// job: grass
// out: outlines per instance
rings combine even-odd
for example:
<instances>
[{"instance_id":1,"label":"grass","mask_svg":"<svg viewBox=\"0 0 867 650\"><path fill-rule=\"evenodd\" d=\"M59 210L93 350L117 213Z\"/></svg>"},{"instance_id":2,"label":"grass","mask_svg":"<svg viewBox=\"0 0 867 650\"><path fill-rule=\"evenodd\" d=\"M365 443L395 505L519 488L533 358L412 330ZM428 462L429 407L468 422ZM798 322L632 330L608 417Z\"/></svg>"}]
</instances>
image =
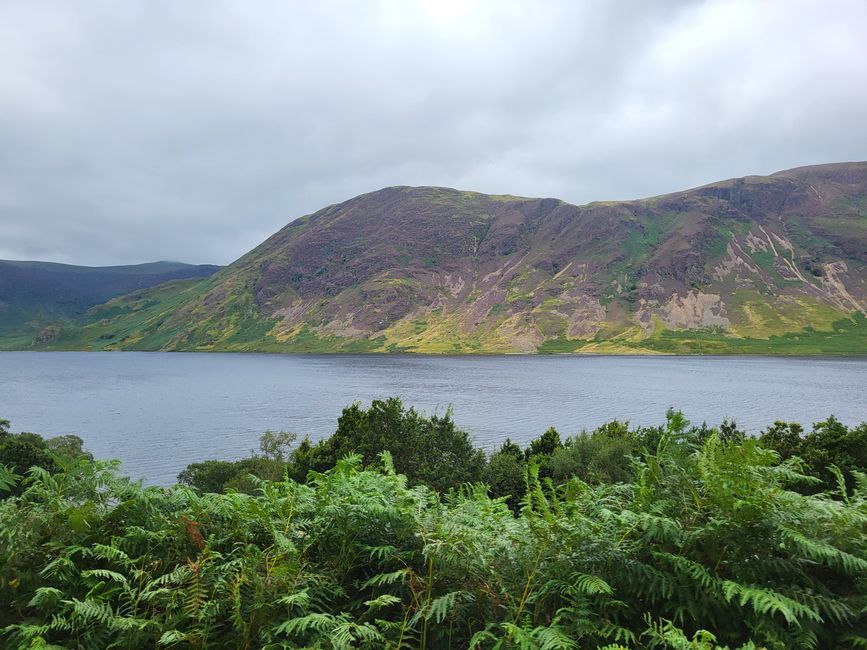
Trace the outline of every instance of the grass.
<instances>
[{"instance_id":1,"label":"grass","mask_svg":"<svg viewBox=\"0 0 867 650\"><path fill-rule=\"evenodd\" d=\"M760 268L771 274L777 274L774 266L775 256L771 250L767 249L765 250L757 250L751 254L752 258Z\"/></svg>"},{"instance_id":2,"label":"grass","mask_svg":"<svg viewBox=\"0 0 867 650\"><path fill-rule=\"evenodd\" d=\"M833 322L830 329L821 331L806 327L800 331L771 335L764 338L737 336L720 329L682 330L671 330L658 327L653 336L644 339L628 338L605 339L593 341L581 339L569 339L562 335L544 342L537 350L542 354L558 354L582 352L605 353L625 353L644 354L648 353L725 355L738 354L789 355L867 356L867 318L862 314L857 314L850 318L842 318Z\"/></svg>"},{"instance_id":3,"label":"grass","mask_svg":"<svg viewBox=\"0 0 867 650\"><path fill-rule=\"evenodd\" d=\"M538 348L538 352L542 354L564 354L577 352L589 344L590 341L579 339L569 339L562 334L556 338L547 340Z\"/></svg>"},{"instance_id":4,"label":"grass","mask_svg":"<svg viewBox=\"0 0 867 650\"><path fill-rule=\"evenodd\" d=\"M845 316L841 312L818 300L805 297L780 298L771 302L756 292L739 292L734 295L729 309L734 321L731 332L737 336L745 338L766 339L774 335L778 336L793 332L797 332L810 328L821 331L833 331L835 322Z\"/></svg>"},{"instance_id":5,"label":"grass","mask_svg":"<svg viewBox=\"0 0 867 650\"><path fill-rule=\"evenodd\" d=\"M798 331L761 338L737 337L715 330L674 331L666 330L640 344L628 342L624 344L645 347L661 352L695 354L743 354L861 356L867 355L867 318L862 314L856 314L851 319L845 318L834 321L832 331L819 331L808 328Z\"/></svg>"},{"instance_id":6,"label":"grass","mask_svg":"<svg viewBox=\"0 0 867 650\"><path fill-rule=\"evenodd\" d=\"M727 229L721 229L717 235L706 249L705 252L709 264L715 263L719 260L724 257L729 243L732 237L732 232Z\"/></svg>"},{"instance_id":7,"label":"grass","mask_svg":"<svg viewBox=\"0 0 867 650\"><path fill-rule=\"evenodd\" d=\"M319 334L309 326L302 326L278 339L274 336L275 319L254 318L242 305L234 305L220 321L207 321L197 328L171 323L168 316L184 303L187 292L197 290L197 282L184 281L140 296L139 300L154 304L141 311L130 310L118 303L96 311L97 320L82 327L72 325L61 327L58 340L35 347L31 346L32 333L0 337L0 349L89 350L155 350L159 349L307 353L417 352L446 354L515 352L511 328L518 322L508 318L487 326L464 330L457 315L431 311L423 318L409 317L395 324L375 339L359 339ZM733 326L733 330L669 330L658 321L653 335L646 338L637 328L605 327L593 340L567 338L557 315L539 312L537 325L550 337L537 347L540 354L609 353L836 355L867 356L867 319L861 314L842 319L839 312L823 304L801 299L770 305L758 295L746 296L732 308L744 324Z\"/></svg>"},{"instance_id":8,"label":"grass","mask_svg":"<svg viewBox=\"0 0 867 650\"><path fill-rule=\"evenodd\" d=\"M647 259L662 242L665 235L683 218L682 214L675 212L664 212L660 213L651 213L648 218L641 222L638 228L632 232L624 243L624 251L628 259L633 260Z\"/></svg>"}]
</instances>

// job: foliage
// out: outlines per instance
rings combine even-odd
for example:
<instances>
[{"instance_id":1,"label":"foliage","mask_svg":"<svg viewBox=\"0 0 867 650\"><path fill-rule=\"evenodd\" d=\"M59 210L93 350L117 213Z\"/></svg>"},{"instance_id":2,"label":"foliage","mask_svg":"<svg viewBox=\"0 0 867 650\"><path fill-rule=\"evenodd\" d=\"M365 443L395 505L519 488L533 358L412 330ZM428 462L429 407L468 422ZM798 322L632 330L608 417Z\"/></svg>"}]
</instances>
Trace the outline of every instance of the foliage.
<instances>
[{"instance_id":1,"label":"foliage","mask_svg":"<svg viewBox=\"0 0 867 650\"><path fill-rule=\"evenodd\" d=\"M223 492L226 486L241 476L242 469L239 462L231 461L207 460L189 464L177 477L179 482L190 486L201 492Z\"/></svg>"},{"instance_id":2,"label":"foliage","mask_svg":"<svg viewBox=\"0 0 867 650\"><path fill-rule=\"evenodd\" d=\"M550 427L538 438L532 440L529 446L525 451L525 455L528 459L533 456L549 456L559 449L563 446L559 433L555 428Z\"/></svg>"},{"instance_id":3,"label":"foliage","mask_svg":"<svg viewBox=\"0 0 867 650\"><path fill-rule=\"evenodd\" d=\"M208 460L190 464L178 474L178 481L194 488L201 493L212 492L222 492L231 489L251 494L257 493L256 479L276 481L282 479L287 469L287 463L278 458L254 453L250 457L235 461Z\"/></svg>"},{"instance_id":4,"label":"foliage","mask_svg":"<svg viewBox=\"0 0 867 650\"><path fill-rule=\"evenodd\" d=\"M260 451L262 457L279 462L284 462L289 459L292 447L297 439L297 434L285 431L266 431L260 438Z\"/></svg>"},{"instance_id":5,"label":"foliage","mask_svg":"<svg viewBox=\"0 0 867 650\"><path fill-rule=\"evenodd\" d=\"M399 473L390 452L368 459L351 452L326 471L308 471L304 481L248 478L253 492L201 493L186 486L145 488L117 475L117 463L69 457L54 473L35 466L23 475L0 465L0 485L17 486L19 493L0 502L0 643L12 647L152 648L465 648L490 649L635 648L855 648L867 645L867 474L853 470L851 490L841 489L842 472L833 490L807 494L791 488L821 481L806 474L807 464L795 455L785 459L755 439L741 439L728 428L691 427L681 414L670 410L664 426L642 430L616 421L582 437L603 450L616 441L628 441L630 472L622 481L592 483L572 475L559 484L541 477L541 464L576 445L568 439L550 455L529 455L507 441L485 467L485 477L513 480L515 466L522 467L523 492L516 515L502 498L492 498L484 485L466 485L443 496ZM423 433L433 425L395 403L381 403L373 413L351 406L343 432L364 431L364 423L416 424ZM817 438L833 451L848 437L831 419L817 426Z\"/></svg>"},{"instance_id":6,"label":"foliage","mask_svg":"<svg viewBox=\"0 0 867 650\"><path fill-rule=\"evenodd\" d=\"M11 424L8 420L0 419L0 468L4 468L8 473L0 477L0 497L13 493L20 493L22 486L17 480L13 481L9 477L22 475L34 466L49 472L55 472L69 463L81 459L92 460L93 456L84 450L82 438L74 435L64 435L45 440L40 434L25 432L14 434L10 431Z\"/></svg>"},{"instance_id":7,"label":"foliage","mask_svg":"<svg viewBox=\"0 0 867 650\"><path fill-rule=\"evenodd\" d=\"M822 482L817 486L807 486L803 488L813 492L821 490L834 490L838 484L837 470L842 470L847 491L851 492L855 486L855 472L867 470L867 423L863 423L853 428L849 428L831 415L827 420L815 424L809 434L802 437L802 427L796 423L777 422L762 433L759 439L762 445L778 452L783 459L799 456L807 463L809 473L820 478Z\"/></svg>"},{"instance_id":8,"label":"foliage","mask_svg":"<svg viewBox=\"0 0 867 650\"><path fill-rule=\"evenodd\" d=\"M78 435L68 434L50 438L45 441L45 447L56 454L65 457L73 459L84 457L92 460L93 456L83 448L83 441Z\"/></svg>"},{"instance_id":9,"label":"foliage","mask_svg":"<svg viewBox=\"0 0 867 650\"><path fill-rule=\"evenodd\" d=\"M567 440L567 444L553 453L542 465L542 472L552 478L555 484L559 484L573 477L577 477L586 482L594 484L628 482L633 476L632 456L639 451L639 438L636 432L630 431L627 423L621 423L616 420L602 426L590 433L584 432L574 438Z\"/></svg>"},{"instance_id":10,"label":"foliage","mask_svg":"<svg viewBox=\"0 0 867 650\"><path fill-rule=\"evenodd\" d=\"M309 445L295 451L293 474L298 479L302 479L310 469L321 471L333 467L338 460L350 454L359 454L366 465L372 462L385 450L390 453L397 471L407 476L412 484L420 483L442 492L462 484L479 481L485 462L484 452L474 447L468 434L456 427L450 410L443 415L424 416L412 408L407 409L398 397L385 400L374 400L366 410L357 403L345 408L338 420L337 430L331 437L315 445Z\"/></svg>"},{"instance_id":11,"label":"foliage","mask_svg":"<svg viewBox=\"0 0 867 650\"><path fill-rule=\"evenodd\" d=\"M488 487L489 494L495 497L504 497L511 510L517 512L525 492L525 476L527 469L523 454L519 447L507 439L501 448L491 456L484 470L482 479Z\"/></svg>"},{"instance_id":12,"label":"foliage","mask_svg":"<svg viewBox=\"0 0 867 650\"><path fill-rule=\"evenodd\" d=\"M0 438L0 465L5 467L14 474L23 474L32 467L38 467L50 472L56 471L57 465L55 458L47 448L43 439L37 434L27 433L13 434L8 432L8 420L6 430ZM6 490L0 484L0 497L4 496L8 490L15 493L21 490L18 486L11 485Z\"/></svg>"}]
</instances>

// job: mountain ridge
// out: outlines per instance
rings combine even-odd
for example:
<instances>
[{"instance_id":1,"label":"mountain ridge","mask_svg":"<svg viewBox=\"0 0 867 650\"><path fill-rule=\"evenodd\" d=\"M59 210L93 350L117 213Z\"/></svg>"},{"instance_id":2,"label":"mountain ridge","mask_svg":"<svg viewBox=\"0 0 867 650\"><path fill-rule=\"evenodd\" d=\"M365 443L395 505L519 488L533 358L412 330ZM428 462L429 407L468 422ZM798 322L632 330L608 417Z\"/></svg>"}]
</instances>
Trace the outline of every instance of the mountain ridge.
<instances>
[{"instance_id":1,"label":"mountain ridge","mask_svg":"<svg viewBox=\"0 0 867 650\"><path fill-rule=\"evenodd\" d=\"M88 266L29 260L0 260L0 345L12 346L32 341L27 336L44 338L61 326L68 326L84 315L88 309L112 298L139 289L143 289L172 280L207 277L221 268L213 265L194 265L177 262L161 261L130 265Z\"/></svg>"},{"instance_id":2,"label":"mountain ridge","mask_svg":"<svg viewBox=\"0 0 867 650\"><path fill-rule=\"evenodd\" d=\"M555 352L758 352L800 354L866 354L864 315L867 294L867 161L795 168L770 175L735 178L645 199L595 202L576 207L559 199L490 195L447 188L394 186L366 193L296 219L231 264L204 281L130 294L91 309L83 326L64 332L49 345L88 349L315 351L327 352L394 351L454 353Z\"/></svg>"}]
</instances>

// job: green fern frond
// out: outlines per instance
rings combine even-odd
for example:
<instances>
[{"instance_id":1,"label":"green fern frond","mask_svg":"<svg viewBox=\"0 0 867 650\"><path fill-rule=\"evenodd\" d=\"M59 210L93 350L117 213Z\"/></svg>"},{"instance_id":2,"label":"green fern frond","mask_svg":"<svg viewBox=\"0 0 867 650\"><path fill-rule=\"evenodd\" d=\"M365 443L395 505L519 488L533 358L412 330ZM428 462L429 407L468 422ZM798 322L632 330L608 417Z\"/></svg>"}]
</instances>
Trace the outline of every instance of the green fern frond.
<instances>
[{"instance_id":1,"label":"green fern frond","mask_svg":"<svg viewBox=\"0 0 867 650\"><path fill-rule=\"evenodd\" d=\"M366 581L362 584L362 590L371 587L377 587L406 582L410 573L410 569L401 569L393 572L377 574Z\"/></svg>"},{"instance_id":2,"label":"green fern frond","mask_svg":"<svg viewBox=\"0 0 867 650\"><path fill-rule=\"evenodd\" d=\"M792 599L778 592L753 586L746 586L730 581L723 581L722 585L725 598L729 601L736 600L741 606L749 604L755 613L762 615L769 613L782 615L789 624L799 625L804 618L817 622L821 622L821 617L815 610Z\"/></svg>"},{"instance_id":3,"label":"green fern frond","mask_svg":"<svg viewBox=\"0 0 867 650\"><path fill-rule=\"evenodd\" d=\"M580 593L587 595L597 595L601 594L610 595L614 593L614 589L604 580L597 576L580 573L575 573L569 576L570 581Z\"/></svg>"},{"instance_id":4,"label":"green fern frond","mask_svg":"<svg viewBox=\"0 0 867 650\"><path fill-rule=\"evenodd\" d=\"M169 646L178 644L188 640L187 634L175 629L166 631L162 634L157 643L159 646Z\"/></svg>"},{"instance_id":5,"label":"green fern frond","mask_svg":"<svg viewBox=\"0 0 867 650\"><path fill-rule=\"evenodd\" d=\"M368 606L372 610L381 609L379 608L388 607L400 603L402 599L390 594L383 594L371 600L364 601L364 604Z\"/></svg>"},{"instance_id":6,"label":"green fern frond","mask_svg":"<svg viewBox=\"0 0 867 650\"><path fill-rule=\"evenodd\" d=\"M124 586L128 586L128 581L125 576L117 572L106 569L92 569L80 572L83 578L93 577L97 577L103 580L108 580L116 582Z\"/></svg>"},{"instance_id":7,"label":"green fern frond","mask_svg":"<svg viewBox=\"0 0 867 650\"><path fill-rule=\"evenodd\" d=\"M34 596L27 603L28 607L53 606L62 598L63 594L59 589L53 587L41 586L35 590Z\"/></svg>"}]
</instances>

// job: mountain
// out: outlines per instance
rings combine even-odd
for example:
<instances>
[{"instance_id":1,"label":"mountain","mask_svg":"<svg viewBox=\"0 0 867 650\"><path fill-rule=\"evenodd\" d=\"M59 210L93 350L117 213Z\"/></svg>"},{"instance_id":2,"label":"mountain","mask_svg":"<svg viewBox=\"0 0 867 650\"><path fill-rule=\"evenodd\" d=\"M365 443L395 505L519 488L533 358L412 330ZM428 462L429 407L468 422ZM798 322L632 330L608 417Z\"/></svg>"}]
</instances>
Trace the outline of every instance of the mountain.
<instances>
[{"instance_id":1,"label":"mountain","mask_svg":"<svg viewBox=\"0 0 867 650\"><path fill-rule=\"evenodd\" d=\"M203 281L158 286L114 299L89 311L87 325L65 331L47 347L186 350L486 352L654 352L828 354L867 354L867 161L804 167L765 176L749 176L643 200L599 202L577 207L559 200L496 196L432 187L392 187L369 193L295 220L234 263Z\"/></svg>"},{"instance_id":2,"label":"mountain","mask_svg":"<svg viewBox=\"0 0 867 650\"><path fill-rule=\"evenodd\" d=\"M56 332L59 325L67 325L85 314L88 309L119 295L146 288L172 280L209 277L221 267L209 265L193 265L165 261L126 266L96 267L77 266L47 262L0 260L0 347L13 347L17 344L30 343L34 336L51 339L51 332Z\"/></svg>"}]
</instances>

